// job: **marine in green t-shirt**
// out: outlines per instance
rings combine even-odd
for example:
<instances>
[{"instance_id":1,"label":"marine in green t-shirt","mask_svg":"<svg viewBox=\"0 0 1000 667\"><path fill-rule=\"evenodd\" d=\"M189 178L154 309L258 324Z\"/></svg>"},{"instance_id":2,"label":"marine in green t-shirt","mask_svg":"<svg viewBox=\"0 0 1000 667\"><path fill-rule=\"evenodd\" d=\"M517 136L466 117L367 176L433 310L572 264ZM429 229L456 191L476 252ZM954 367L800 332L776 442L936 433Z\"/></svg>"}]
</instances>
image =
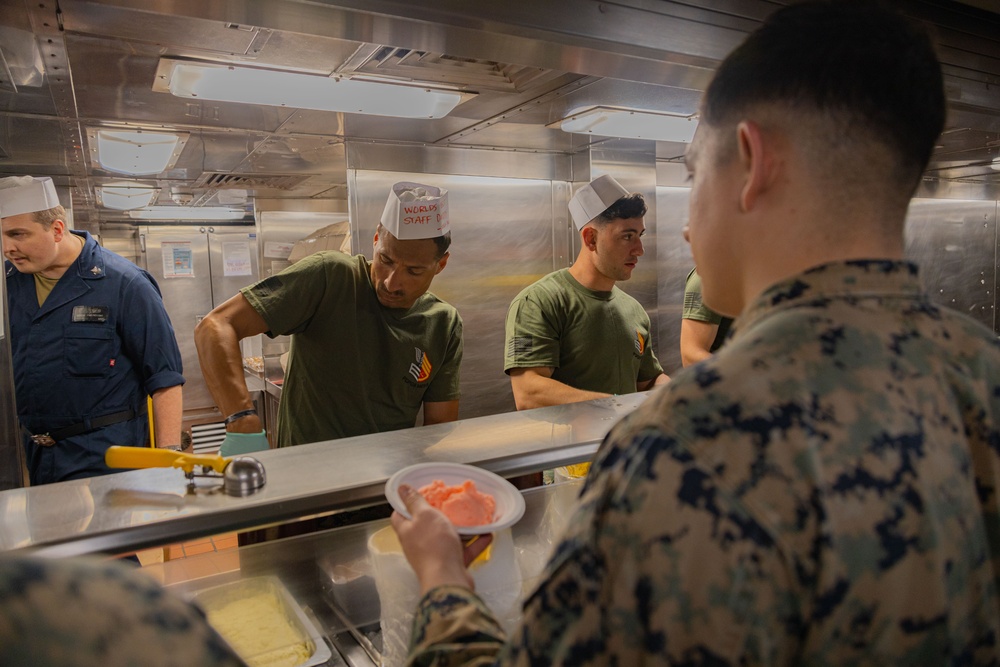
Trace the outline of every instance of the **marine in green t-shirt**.
<instances>
[{"instance_id":1,"label":"marine in green t-shirt","mask_svg":"<svg viewBox=\"0 0 1000 667\"><path fill-rule=\"evenodd\" d=\"M214 310L196 328L195 337L206 382L226 419L227 435L221 450L225 456L267 448L267 442L244 382L238 340L261 333L293 336L278 415L277 440L279 447L412 427L422 406L424 424L454 421L458 417L459 369L462 357L462 321L455 309L428 292L433 278L447 266L450 238L446 190L403 181L393 186L374 239L372 261L335 252L321 252L304 258L281 273L253 284Z\"/></svg>"},{"instance_id":2,"label":"marine in green t-shirt","mask_svg":"<svg viewBox=\"0 0 1000 667\"><path fill-rule=\"evenodd\" d=\"M680 343L681 358L683 366L688 366L707 358L717 351L725 341L733 320L716 312L705 306L702 300L701 279L696 270L692 268L686 279L683 304Z\"/></svg>"},{"instance_id":3,"label":"marine in green t-shirt","mask_svg":"<svg viewBox=\"0 0 1000 667\"><path fill-rule=\"evenodd\" d=\"M570 202L570 212L580 232L581 249L573 266L548 275L524 289L512 302L506 319L505 372L509 373L518 410L588 400L615 394L635 393L669 380L652 351L649 316L636 300L615 286L616 281L628 280L643 250L642 240L646 207L642 194L631 194L610 176L602 176L579 190Z\"/></svg>"},{"instance_id":4,"label":"marine in green t-shirt","mask_svg":"<svg viewBox=\"0 0 1000 667\"><path fill-rule=\"evenodd\" d=\"M363 255L352 257L336 251L311 254L277 275L241 290L244 297L267 323L269 336L293 334L278 416L278 445L285 446L412 427L422 403L455 402L459 397L459 367L462 355L462 323L456 309L429 293L421 294L409 308L385 308L380 301L371 278L372 266Z\"/></svg>"}]
</instances>

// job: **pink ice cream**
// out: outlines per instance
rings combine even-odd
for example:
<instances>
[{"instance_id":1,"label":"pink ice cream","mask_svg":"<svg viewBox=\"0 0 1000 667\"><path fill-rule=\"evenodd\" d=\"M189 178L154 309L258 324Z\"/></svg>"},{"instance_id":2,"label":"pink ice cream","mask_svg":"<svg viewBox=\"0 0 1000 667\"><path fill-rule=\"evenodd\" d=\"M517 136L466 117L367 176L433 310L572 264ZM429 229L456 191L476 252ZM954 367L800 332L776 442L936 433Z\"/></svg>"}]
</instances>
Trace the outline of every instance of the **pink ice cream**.
<instances>
[{"instance_id":1,"label":"pink ice cream","mask_svg":"<svg viewBox=\"0 0 1000 667\"><path fill-rule=\"evenodd\" d=\"M430 505L442 511L454 525L464 527L485 525L493 522L496 503L492 495L479 491L470 479L457 486L447 486L442 480L436 480L418 490Z\"/></svg>"}]
</instances>

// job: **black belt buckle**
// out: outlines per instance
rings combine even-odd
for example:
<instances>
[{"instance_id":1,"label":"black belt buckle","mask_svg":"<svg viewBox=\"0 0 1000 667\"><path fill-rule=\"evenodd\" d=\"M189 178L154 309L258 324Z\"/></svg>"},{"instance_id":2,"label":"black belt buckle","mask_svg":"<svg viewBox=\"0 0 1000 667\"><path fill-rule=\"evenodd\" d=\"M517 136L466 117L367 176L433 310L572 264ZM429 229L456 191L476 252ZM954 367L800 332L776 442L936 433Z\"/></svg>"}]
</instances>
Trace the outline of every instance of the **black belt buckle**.
<instances>
[{"instance_id":1,"label":"black belt buckle","mask_svg":"<svg viewBox=\"0 0 1000 667\"><path fill-rule=\"evenodd\" d=\"M48 447L52 446L57 442L47 433L42 434L35 434L31 435L31 439L34 444L39 446Z\"/></svg>"}]
</instances>

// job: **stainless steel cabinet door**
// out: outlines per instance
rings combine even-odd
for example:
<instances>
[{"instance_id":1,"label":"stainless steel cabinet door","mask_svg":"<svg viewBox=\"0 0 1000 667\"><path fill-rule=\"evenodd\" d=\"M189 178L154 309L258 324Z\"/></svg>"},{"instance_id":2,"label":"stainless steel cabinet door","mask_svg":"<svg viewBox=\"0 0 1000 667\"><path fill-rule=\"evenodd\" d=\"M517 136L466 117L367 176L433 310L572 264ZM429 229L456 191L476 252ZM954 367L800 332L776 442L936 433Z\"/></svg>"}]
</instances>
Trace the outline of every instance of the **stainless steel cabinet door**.
<instances>
[{"instance_id":1,"label":"stainless steel cabinet door","mask_svg":"<svg viewBox=\"0 0 1000 667\"><path fill-rule=\"evenodd\" d=\"M183 397L185 413L198 410L210 410L214 408L214 402L203 379L193 338L193 330L198 321L213 308L213 293L207 228L192 226L173 227L162 226L140 229L144 243L147 269L157 281L173 326L182 357L184 375L186 380L183 390Z\"/></svg>"},{"instance_id":2,"label":"stainless steel cabinet door","mask_svg":"<svg viewBox=\"0 0 1000 667\"><path fill-rule=\"evenodd\" d=\"M257 247L257 236L252 227L239 231L217 228L209 232L209 258L214 306L219 305L238 293L240 289L256 281L259 275Z\"/></svg>"}]
</instances>

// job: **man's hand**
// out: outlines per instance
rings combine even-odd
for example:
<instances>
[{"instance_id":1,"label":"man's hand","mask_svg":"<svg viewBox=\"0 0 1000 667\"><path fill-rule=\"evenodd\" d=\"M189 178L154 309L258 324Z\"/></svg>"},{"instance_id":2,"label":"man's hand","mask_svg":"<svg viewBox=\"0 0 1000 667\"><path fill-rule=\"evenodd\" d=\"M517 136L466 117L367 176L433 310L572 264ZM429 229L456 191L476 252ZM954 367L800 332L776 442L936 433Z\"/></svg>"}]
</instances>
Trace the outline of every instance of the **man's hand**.
<instances>
[{"instance_id":1,"label":"man's hand","mask_svg":"<svg viewBox=\"0 0 1000 667\"><path fill-rule=\"evenodd\" d=\"M451 585L474 589L474 583L466 568L468 564L481 554L492 541L492 535L481 535L464 546L452 524L443 513L431 507L417 490L407 485L401 485L398 491L412 518L408 519L394 511L390 521L399 538L405 555L416 574L423 594L438 586Z\"/></svg>"}]
</instances>

